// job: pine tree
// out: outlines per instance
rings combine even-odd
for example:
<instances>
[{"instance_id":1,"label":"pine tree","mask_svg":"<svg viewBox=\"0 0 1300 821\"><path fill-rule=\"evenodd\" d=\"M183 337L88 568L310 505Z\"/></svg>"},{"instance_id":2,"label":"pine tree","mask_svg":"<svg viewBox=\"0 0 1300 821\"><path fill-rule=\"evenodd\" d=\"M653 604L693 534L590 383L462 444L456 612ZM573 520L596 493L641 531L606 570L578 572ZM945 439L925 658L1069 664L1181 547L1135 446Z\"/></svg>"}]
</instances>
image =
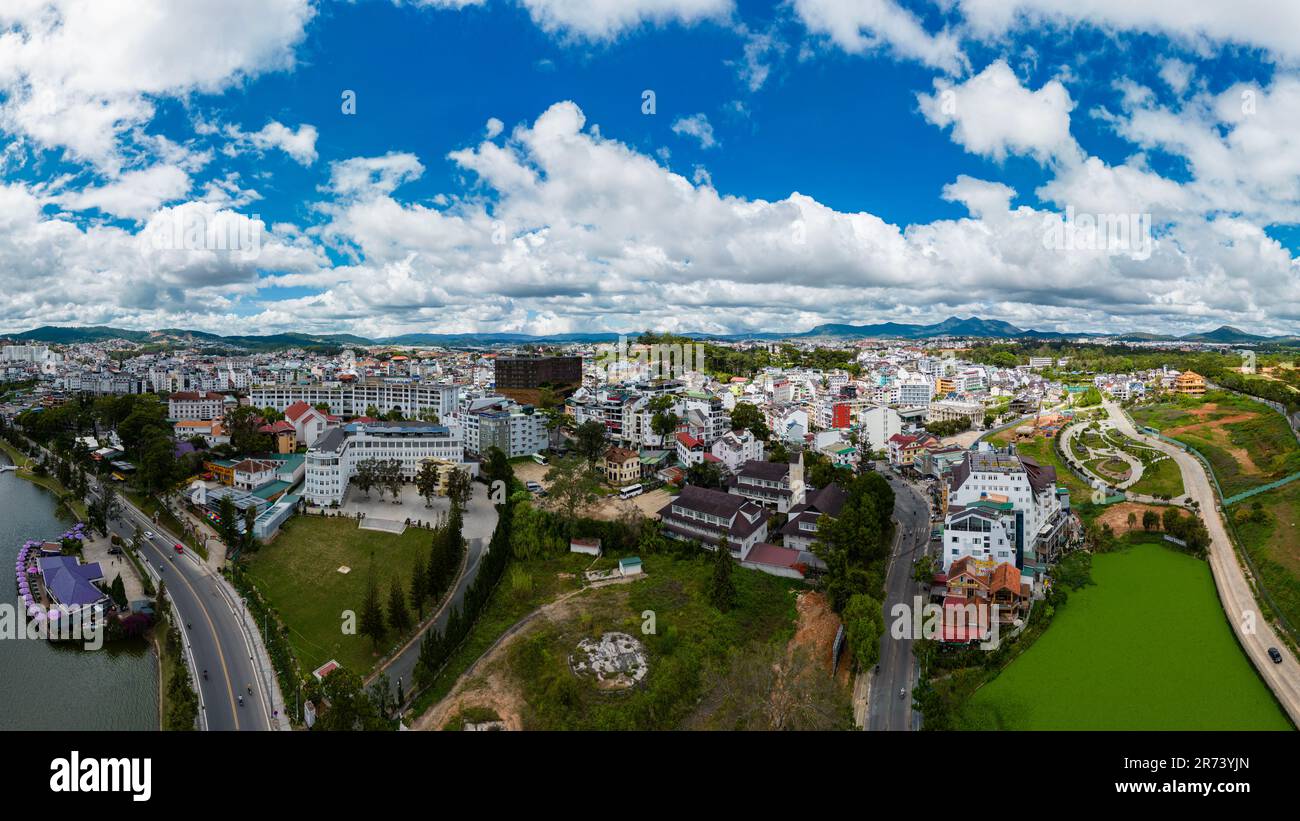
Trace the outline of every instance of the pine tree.
<instances>
[{"instance_id":1,"label":"pine tree","mask_svg":"<svg viewBox=\"0 0 1300 821\"><path fill-rule=\"evenodd\" d=\"M127 602L125 588L120 573L114 579L110 588L110 594L114 602L123 607Z\"/></svg>"},{"instance_id":2,"label":"pine tree","mask_svg":"<svg viewBox=\"0 0 1300 821\"><path fill-rule=\"evenodd\" d=\"M708 590L709 601L718 609L724 611L728 610L735 604L736 592L732 578L732 560L728 543L725 538L720 541L716 551L714 567Z\"/></svg>"},{"instance_id":3,"label":"pine tree","mask_svg":"<svg viewBox=\"0 0 1300 821\"><path fill-rule=\"evenodd\" d=\"M415 561L410 583L409 598L411 607L416 610L419 621L423 621L425 600L429 597L429 585L427 579L427 569L423 561L418 556Z\"/></svg>"},{"instance_id":4,"label":"pine tree","mask_svg":"<svg viewBox=\"0 0 1300 821\"><path fill-rule=\"evenodd\" d=\"M429 596L436 601L442 594L444 587L448 564L446 546L446 529L445 525L434 530L432 538L426 576L426 583Z\"/></svg>"},{"instance_id":5,"label":"pine tree","mask_svg":"<svg viewBox=\"0 0 1300 821\"><path fill-rule=\"evenodd\" d=\"M406 601L399 581L394 580L391 587L388 608L388 622L392 629L400 635L406 631L411 625L411 617L406 605Z\"/></svg>"},{"instance_id":6,"label":"pine tree","mask_svg":"<svg viewBox=\"0 0 1300 821\"><path fill-rule=\"evenodd\" d=\"M372 571L368 580L366 596L363 604L360 622L360 634L371 637L373 645L377 647L379 641L383 639L386 632L385 620L377 586L374 580Z\"/></svg>"}]
</instances>

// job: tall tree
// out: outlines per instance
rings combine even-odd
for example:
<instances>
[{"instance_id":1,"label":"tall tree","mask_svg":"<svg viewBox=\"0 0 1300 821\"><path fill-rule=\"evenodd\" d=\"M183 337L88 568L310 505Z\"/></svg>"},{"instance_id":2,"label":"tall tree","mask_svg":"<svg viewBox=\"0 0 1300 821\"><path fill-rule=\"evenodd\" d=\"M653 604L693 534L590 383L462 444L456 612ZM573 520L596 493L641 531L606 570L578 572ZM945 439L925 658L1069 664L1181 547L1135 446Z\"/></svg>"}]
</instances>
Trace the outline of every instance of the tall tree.
<instances>
[{"instance_id":1,"label":"tall tree","mask_svg":"<svg viewBox=\"0 0 1300 821\"><path fill-rule=\"evenodd\" d=\"M733 561L727 540L723 538L715 551L713 572L708 586L708 597L711 604L719 610L724 611L730 610L735 604L736 598L736 591L732 577L732 567Z\"/></svg>"},{"instance_id":2,"label":"tall tree","mask_svg":"<svg viewBox=\"0 0 1300 821\"><path fill-rule=\"evenodd\" d=\"M366 592L362 607L359 627L361 634L371 638L373 646L377 647L379 642L383 639L386 632L385 620L378 589L373 576L373 556L372 559L372 568L369 574Z\"/></svg>"},{"instance_id":3,"label":"tall tree","mask_svg":"<svg viewBox=\"0 0 1300 821\"><path fill-rule=\"evenodd\" d=\"M739 430L748 429L757 438L765 441L770 438L771 434L763 414L759 408L751 403L745 402L737 402L731 413L731 426L733 430Z\"/></svg>"},{"instance_id":4,"label":"tall tree","mask_svg":"<svg viewBox=\"0 0 1300 821\"><path fill-rule=\"evenodd\" d=\"M595 420L589 420L578 427L575 433L575 450L587 463L588 467L592 468L608 449L605 426Z\"/></svg>"},{"instance_id":5,"label":"tall tree","mask_svg":"<svg viewBox=\"0 0 1300 821\"><path fill-rule=\"evenodd\" d=\"M859 671L864 671L875 665L879 659L880 641L884 628L883 608L881 603L864 592L851 596L843 612L843 620L850 649Z\"/></svg>"},{"instance_id":6,"label":"tall tree","mask_svg":"<svg viewBox=\"0 0 1300 821\"><path fill-rule=\"evenodd\" d=\"M458 508L463 509L468 503L472 495L472 481L468 472L458 468L454 468L448 478L447 489L447 494L452 503L453 509Z\"/></svg>"},{"instance_id":7,"label":"tall tree","mask_svg":"<svg viewBox=\"0 0 1300 821\"><path fill-rule=\"evenodd\" d=\"M594 471L578 456L555 460L545 476L549 486L549 492L571 529L579 514L596 501L599 481Z\"/></svg>"},{"instance_id":8,"label":"tall tree","mask_svg":"<svg viewBox=\"0 0 1300 821\"><path fill-rule=\"evenodd\" d=\"M418 621L424 621L424 607L430 593L426 565L422 558L416 556L409 586L409 596L410 606L416 611Z\"/></svg>"},{"instance_id":9,"label":"tall tree","mask_svg":"<svg viewBox=\"0 0 1300 821\"><path fill-rule=\"evenodd\" d=\"M424 461L421 466L415 478L415 484L420 496L425 499L425 508L432 507L432 501L436 496L440 485L439 476L439 466L431 461Z\"/></svg>"},{"instance_id":10,"label":"tall tree","mask_svg":"<svg viewBox=\"0 0 1300 821\"><path fill-rule=\"evenodd\" d=\"M390 592L388 608L388 624L400 637L411 625L411 616L406 604L406 599L400 581L394 579Z\"/></svg>"},{"instance_id":11,"label":"tall tree","mask_svg":"<svg viewBox=\"0 0 1300 821\"><path fill-rule=\"evenodd\" d=\"M370 491L378 481L378 464L376 459L368 458L359 461L356 466L356 470L353 482L369 499Z\"/></svg>"}]
</instances>

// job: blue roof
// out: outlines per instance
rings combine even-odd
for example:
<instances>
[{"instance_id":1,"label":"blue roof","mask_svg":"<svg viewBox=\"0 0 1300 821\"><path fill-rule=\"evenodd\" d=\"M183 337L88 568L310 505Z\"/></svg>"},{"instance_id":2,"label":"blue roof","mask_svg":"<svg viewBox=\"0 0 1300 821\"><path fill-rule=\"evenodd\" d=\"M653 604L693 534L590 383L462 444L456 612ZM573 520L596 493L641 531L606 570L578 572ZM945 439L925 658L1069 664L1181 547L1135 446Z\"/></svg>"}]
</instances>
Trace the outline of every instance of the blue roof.
<instances>
[{"instance_id":1,"label":"blue roof","mask_svg":"<svg viewBox=\"0 0 1300 821\"><path fill-rule=\"evenodd\" d=\"M105 598L105 594L91 582L104 578L99 562L83 565L73 556L54 556L39 559L39 565L46 587L57 602L71 607L93 604Z\"/></svg>"}]
</instances>

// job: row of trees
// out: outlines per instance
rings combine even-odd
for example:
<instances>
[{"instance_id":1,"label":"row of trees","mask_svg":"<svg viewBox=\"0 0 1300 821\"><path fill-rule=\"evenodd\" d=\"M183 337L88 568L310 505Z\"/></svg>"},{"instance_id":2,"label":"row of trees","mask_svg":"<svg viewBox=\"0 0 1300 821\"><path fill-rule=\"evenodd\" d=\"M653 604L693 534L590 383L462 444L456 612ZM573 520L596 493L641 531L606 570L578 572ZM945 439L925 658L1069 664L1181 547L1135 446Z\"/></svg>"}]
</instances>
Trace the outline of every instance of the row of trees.
<instances>
[{"instance_id":1,"label":"row of trees","mask_svg":"<svg viewBox=\"0 0 1300 821\"><path fill-rule=\"evenodd\" d=\"M450 588L464 555L463 516L460 504L454 502L446 522L433 531L428 557L417 558L406 586L396 577L391 581L386 609L382 602L378 584L374 577L373 561L359 620L360 633L370 638L375 648L391 632L401 636L415 624L423 621L427 606L435 605Z\"/></svg>"}]
</instances>

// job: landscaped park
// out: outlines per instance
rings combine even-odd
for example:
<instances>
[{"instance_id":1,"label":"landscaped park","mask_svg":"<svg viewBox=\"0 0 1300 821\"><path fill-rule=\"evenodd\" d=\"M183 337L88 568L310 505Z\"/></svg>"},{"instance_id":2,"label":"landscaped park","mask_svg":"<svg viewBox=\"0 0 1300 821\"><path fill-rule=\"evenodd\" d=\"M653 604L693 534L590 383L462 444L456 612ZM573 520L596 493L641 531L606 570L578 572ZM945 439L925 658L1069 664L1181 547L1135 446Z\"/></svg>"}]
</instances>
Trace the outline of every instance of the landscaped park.
<instances>
[{"instance_id":1,"label":"landscaped park","mask_svg":"<svg viewBox=\"0 0 1300 821\"><path fill-rule=\"evenodd\" d=\"M1042 637L990 682L978 690L962 713L961 724L967 729L1066 730L1167 730L1288 729L1292 726L1236 642L1221 608L1207 563L1167 548L1157 536L1135 534L1122 541L1123 549L1092 557L1092 584L1072 593Z\"/></svg>"}]
</instances>

